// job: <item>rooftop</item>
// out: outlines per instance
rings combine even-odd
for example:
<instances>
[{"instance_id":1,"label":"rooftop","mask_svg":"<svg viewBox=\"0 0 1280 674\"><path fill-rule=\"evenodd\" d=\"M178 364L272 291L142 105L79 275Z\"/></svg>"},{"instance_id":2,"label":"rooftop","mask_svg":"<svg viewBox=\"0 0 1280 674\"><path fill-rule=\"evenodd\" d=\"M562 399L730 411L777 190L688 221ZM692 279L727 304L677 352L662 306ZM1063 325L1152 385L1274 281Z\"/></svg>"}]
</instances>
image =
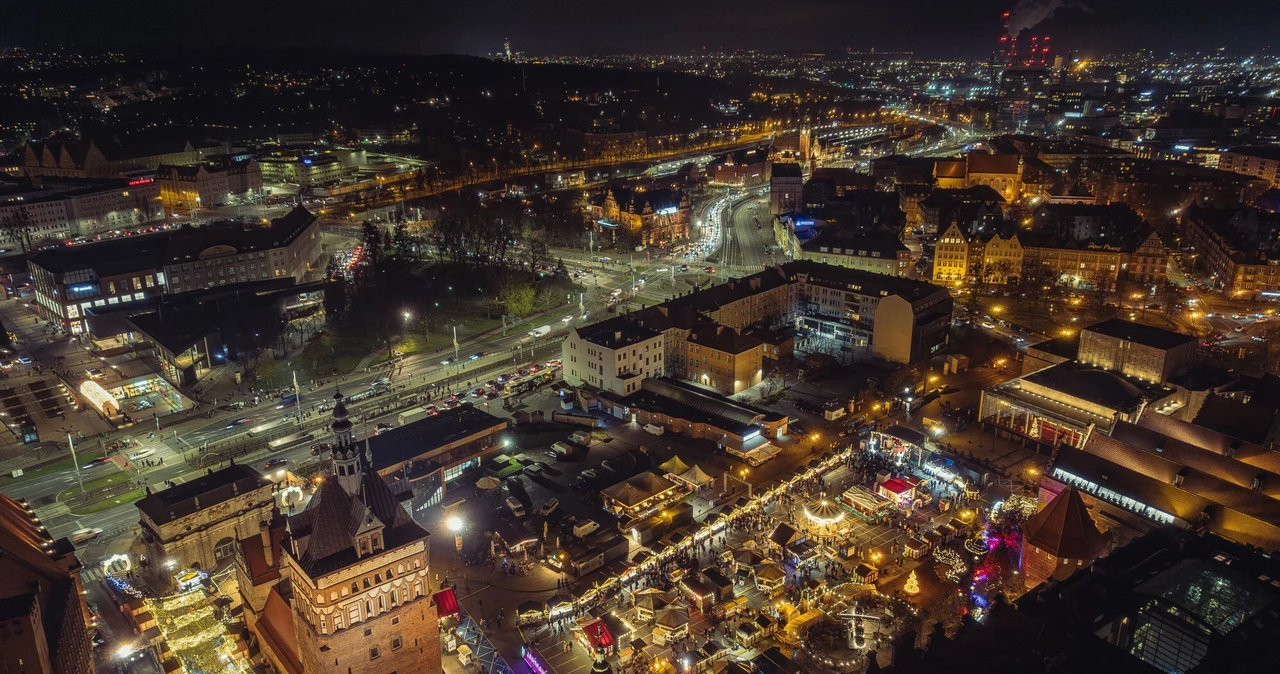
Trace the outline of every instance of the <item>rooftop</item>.
<instances>
[{"instance_id":1,"label":"rooftop","mask_svg":"<svg viewBox=\"0 0 1280 674\"><path fill-rule=\"evenodd\" d=\"M376 471L382 471L416 459L432 451L484 431L506 429L508 421L469 405L462 405L384 432L368 438L373 467Z\"/></svg>"},{"instance_id":2,"label":"rooftop","mask_svg":"<svg viewBox=\"0 0 1280 674\"><path fill-rule=\"evenodd\" d=\"M947 289L926 282L872 272L846 268L807 260L797 260L781 264L781 268L792 281L803 275L808 283L837 288L857 287L858 292L868 295L898 295L909 301L915 302L930 296L940 294L947 295Z\"/></svg>"},{"instance_id":3,"label":"rooftop","mask_svg":"<svg viewBox=\"0 0 1280 674\"><path fill-rule=\"evenodd\" d=\"M1195 337L1159 328L1128 321L1118 318L1113 318L1087 327L1082 331L1095 333L1164 350L1172 349L1182 345L1195 342Z\"/></svg>"},{"instance_id":4,"label":"rooftop","mask_svg":"<svg viewBox=\"0 0 1280 674\"><path fill-rule=\"evenodd\" d=\"M776 162L772 164L771 172L772 178L802 178L802 168L799 164L787 162Z\"/></svg>"},{"instance_id":5,"label":"rooftop","mask_svg":"<svg viewBox=\"0 0 1280 674\"><path fill-rule=\"evenodd\" d=\"M256 471L244 465L233 464L222 469L209 472L195 479L158 492L151 493L136 503L137 508L153 522L160 525L188 516L202 509L222 503L242 494L247 494L259 488L271 486L271 482Z\"/></svg>"}]
</instances>

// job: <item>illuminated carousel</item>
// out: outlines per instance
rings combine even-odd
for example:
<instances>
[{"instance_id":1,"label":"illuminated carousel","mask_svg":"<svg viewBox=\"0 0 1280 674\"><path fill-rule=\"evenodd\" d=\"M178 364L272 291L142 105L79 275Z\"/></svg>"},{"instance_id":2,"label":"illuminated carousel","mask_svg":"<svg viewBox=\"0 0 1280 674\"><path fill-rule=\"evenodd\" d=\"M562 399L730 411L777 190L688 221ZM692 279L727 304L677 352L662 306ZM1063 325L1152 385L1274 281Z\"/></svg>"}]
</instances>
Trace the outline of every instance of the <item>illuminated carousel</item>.
<instances>
[{"instance_id":1,"label":"illuminated carousel","mask_svg":"<svg viewBox=\"0 0 1280 674\"><path fill-rule=\"evenodd\" d=\"M906 603L883 594L862 584L845 583L834 587L806 606L784 608L780 613L786 622L778 638L782 643L797 647L811 671L842 673L859 671L866 657L892 638L902 623L898 618L916 610Z\"/></svg>"}]
</instances>

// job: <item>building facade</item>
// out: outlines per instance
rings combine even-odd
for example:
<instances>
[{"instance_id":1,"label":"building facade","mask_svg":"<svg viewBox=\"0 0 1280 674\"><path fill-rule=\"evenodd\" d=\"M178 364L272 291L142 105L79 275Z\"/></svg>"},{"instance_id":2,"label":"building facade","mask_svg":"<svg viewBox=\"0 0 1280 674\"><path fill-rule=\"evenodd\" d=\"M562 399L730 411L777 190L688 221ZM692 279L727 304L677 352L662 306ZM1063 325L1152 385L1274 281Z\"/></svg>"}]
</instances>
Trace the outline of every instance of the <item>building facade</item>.
<instances>
[{"instance_id":1,"label":"building facade","mask_svg":"<svg viewBox=\"0 0 1280 674\"><path fill-rule=\"evenodd\" d=\"M774 162L771 167L770 186L770 214L775 216L801 210L804 202L804 179L801 165L796 163L782 162Z\"/></svg>"},{"instance_id":2,"label":"building facade","mask_svg":"<svg viewBox=\"0 0 1280 674\"><path fill-rule=\"evenodd\" d=\"M1218 169L1240 174L1264 180L1273 188L1280 188L1280 151L1273 147L1240 147L1218 153Z\"/></svg>"},{"instance_id":3,"label":"building facade","mask_svg":"<svg viewBox=\"0 0 1280 674\"><path fill-rule=\"evenodd\" d=\"M0 495L0 582L0 670L17 673L46 674L63 674L94 673L96 666L90 635L90 613L81 577L82 566L70 541L65 538L54 540L26 502Z\"/></svg>"},{"instance_id":4,"label":"building facade","mask_svg":"<svg viewBox=\"0 0 1280 674\"><path fill-rule=\"evenodd\" d=\"M186 226L174 231L74 247L40 250L27 261L39 314L77 335L88 329L85 317L88 311L145 302L164 295L251 281L290 277L303 281L320 252L319 219L299 206L267 226L226 223L195 228Z\"/></svg>"},{"instance_id":5,"label":"building facade","mask_svg":"<svg viewBox=\"0 0 1280 674\"><path fill-rule=\"evenodd\" d=\"M639 389L640 384L645 378L663 376L666 359L663 334L636 323L629 324L611 321L599 323L571 330L561 347L565 381L574 386L585 385L623 395Z\"/></svg>"},{"instance_id":6,"label":"building facade","mask_svg":"<svg viewBox=\"0 0 1280 674\"><path fill-rule=\"evenodd\" d=\"M342 160L338 157L327 154L273 157L265 157L258 160L262 181L271 184L295 184L302 188L317 187L338 182L347 172Z\"/></svg>"},{"instance_id":7,"label":"building facade","mask_svg":"<svg viewBox=\"0 0 1280 674\"><path fill-rule=\"evenodd\" d=\"M240 162L226 162L221 165L205 164L190 166L163 165L157 169L156 176L160 186L160 198L166 213L194 214L201 208L212 208L224 204L228 198L262 190L262 174L260 166L253 159Z\"/></svg>"},{"instance_id":8,"label":"building facade","mask_svg":"<svg viewBox=\"0 0 1280 674\"><path fill-rule=\"evenodd\" d=\"M245 563L237 566L239 583L247 610L254 611L251 629L268 661L280 671L302 674L341 674L347 672L441 672L441 649L437 610L430 592L430 534L414 522L383 478L373 470L369 451L356 442L343 398L337 394L331 427L334 438L330 469L302 513L285 518L279 562L275 562L274 534L246 536L241 542ZM276 574L264 570L267 560L279 565Z\"/></svg>"},{"instance_id":9,"label":"building facade","mask_svg":"<svg viewBox=\"0 0 1280 674\"><path fill-rule=\"evenodd\" d=\"M704 324L690 333L687 340L687 363L684 378L715 389L727 395L737 394L761 382L763 377L763 342L756 338L742 334L732 328L715 324Z\"/></svg>"},{"instance_id":10,"label":"building facade","mask_svg":"<svg viewBox=\"0 0 1280 674\"><path fill-rule=\"evenodd\" d=\"M251 468L234 464L225 468L167 489L149 494L135 504L139 512L140 539L149 559L157 561L150 568L159 587L170 587L172 568L193 568L211 573L233 562L237 542L246 536L258 532L260 522L268 521L275 506L273 483Z\"/></svg>"},{"instance_id":11,"label":"building facade","mask_svg":"<svg viewBox=\"0 0 1280 674\"><path fill-rule=\"evenodd\" d=\"M886 237L876 238L868 237L846 238L820 235L801 244L802 259L858 270L907 278L914 277L914 267L909 249L896 238Z\"/></svg>"},{"instance_id":12,"label":"building facade","mask_svg":"<svg viewBox=\"0 0 1280 674\"><path fill-rule=\"evenodd\" d=\"M57 177L47 178L36 176L8 184L0 184L0 218L26 217L29 226L31 244L38 245L46 242L88 238L114 229L129 229L159 220L164 214L160 201L159 185L150 177L124 179L88 179ZM5 231L1 236L8 245L20 245L13 232Z\"/></svg>"}]
</instances>

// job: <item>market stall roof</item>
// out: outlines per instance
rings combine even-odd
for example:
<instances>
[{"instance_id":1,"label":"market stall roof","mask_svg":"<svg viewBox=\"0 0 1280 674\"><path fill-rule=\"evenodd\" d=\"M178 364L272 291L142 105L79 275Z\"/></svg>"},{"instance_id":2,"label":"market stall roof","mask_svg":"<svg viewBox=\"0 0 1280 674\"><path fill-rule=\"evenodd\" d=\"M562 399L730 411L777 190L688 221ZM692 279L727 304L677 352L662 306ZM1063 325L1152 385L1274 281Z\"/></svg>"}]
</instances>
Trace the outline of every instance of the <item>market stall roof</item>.
<instances>
[{"instance_id":1,"label":"market stall roof","mask_svg":"<svg viewBox=\"0 0 1280 674\"><path fill-rule=\"evenodd\" d=\"M902 494L912 489L911 485L904 481L897 478L891 478L882 482L881 487L885 490L895 494Z\"/></svg>"},{"instance_id":2,"label":"market stall roof","mask_svg":"<svg viewBox=\"0 0 1280 674\"><path fill-rule=\"evenodd\" d=\"M757 578L766 581L773 581L780 580L786 577L786 573L785 569L782 565L775 563L767 563L756 568L755 573Z\"/></svg>"},{"instance_id":3,"label":"market stall roof","mask_svg":"<svg viewBox=\"0 0 1280 674\"><path fill-rule=\"evenodd\" d=\"M637 596L635 603L636 606L651 611L657 611L667 607L670 603L665 593L661 592L655 593L647 593Z\"/></svg>"},{"instance_id":4,"label":"market stall roof","mask_svg":"<svg viewBox=\"0 0 1280 674\"><path fill-rule=\"evenodd\" d=\"M627 507L634 506L644 502L653 497L672 489L675 485L668 480L650 472L644 472L627 480L607 488L601 492L606 498L618 502Z\"/></svg>"},{"instance_id":5,"label":"market stall roof","mask_svg":"<svg viewBox=\"0 0 1280 674\"><path fill-rule=\"evenodd\" d=\"M453 589L446 589L433 594L433 600L438 608L438 615L445 616L460 613L460 608L455 594Z\"/></svg>"},{"instance_id":6,"label":"market stall roof","mask_svg":"<svg viewBox=\"0 0 1280 674\"><path fill-rule=\"evenodd\" d=\"M531 600L522 603L517 607L518 613L522 614L531 613L542 613L544 610L544 603L540 601Z\"/></svg>"},{"instance_id":7,"label":"market stall roof","mask_svg":"<svg viewBox=\"0 0 1280 674\"><path fill-rule=\"evenodd\" d=\"M785 547L792 544L800 538L795 529L785 523L779 523L770 535L768 540L781 547Z\"/></svg>"},{"instance_id":8,"label":"market stall roof","mask_svg":"<svg viewBox=\"0 0 1280 674\"><path fill-rule=\"evenodd\" d=\"M909 444L919 446L923 446L926 438L922 433L900 425L895 425L883 431L885 434L899 439Z\"/></svg>"},{"instance_id":9,"label":"market stall roof","mask_svg":"<svg viewBox=\"0 0 1280 674\"><path fill-rule=\"evenodd\" d=\"M655 622L661 626L674 629L689 624L690 621L689 612L682 608L668 608L661 612Z\"/></svg>"},{"instance_id":10,"label":"market stall roof","mask_svg":"<svg viewBox=\"0 0 1280 674\"><path fill-rule=\"evenodd\" d=\"M689 469L689 466L682 461L678 456L673 456L673 457L659 466L660 469L669 474L676 475L681 475Z\"/></svg>"},{"instance_id":11,"label":"market stall roof","mask_svg":"<svg viewBox=\"0 0 1280 674\"><path fill-rule=\"evenodd\" d=\"M713 482L714 478L708 474L695 464L693 467L679 474L680 479L694 486L701 486Z\"/></svg>"}]
</instances>

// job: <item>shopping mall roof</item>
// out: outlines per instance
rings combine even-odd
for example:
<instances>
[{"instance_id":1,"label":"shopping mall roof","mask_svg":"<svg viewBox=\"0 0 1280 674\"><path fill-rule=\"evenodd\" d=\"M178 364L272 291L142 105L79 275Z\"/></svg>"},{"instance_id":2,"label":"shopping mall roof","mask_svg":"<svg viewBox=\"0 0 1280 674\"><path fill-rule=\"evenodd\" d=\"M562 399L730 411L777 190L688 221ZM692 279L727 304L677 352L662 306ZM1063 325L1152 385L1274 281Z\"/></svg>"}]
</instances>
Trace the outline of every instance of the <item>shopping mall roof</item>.
<instances>
[{"instance_id":1,"label":"shopping mall roof","mask_svg":"<svg viewBox=\"0 0 1280 674\"><path fill-rule=\"evenodd\" d=\"M1116 318L1113 318L1082 329L1083 331L1096 333L1155 348L1165 350L1171 349L1195 341L1196 337Z\"/></svg>"},{"instance_id":2,"label":"shopping mall roof","mask_svg":"<svg viewBox=\"0 0 1280 674\"><path fill-rule=\"evenodd\" d=\"M374 469L380 473L389 469L396 469L406 462L428 458L427 454L475 434L487 431L498 432L507 429L508 421L469 405L463 405L383 432L368 438Z\"/></svg>"}]
</instances>

